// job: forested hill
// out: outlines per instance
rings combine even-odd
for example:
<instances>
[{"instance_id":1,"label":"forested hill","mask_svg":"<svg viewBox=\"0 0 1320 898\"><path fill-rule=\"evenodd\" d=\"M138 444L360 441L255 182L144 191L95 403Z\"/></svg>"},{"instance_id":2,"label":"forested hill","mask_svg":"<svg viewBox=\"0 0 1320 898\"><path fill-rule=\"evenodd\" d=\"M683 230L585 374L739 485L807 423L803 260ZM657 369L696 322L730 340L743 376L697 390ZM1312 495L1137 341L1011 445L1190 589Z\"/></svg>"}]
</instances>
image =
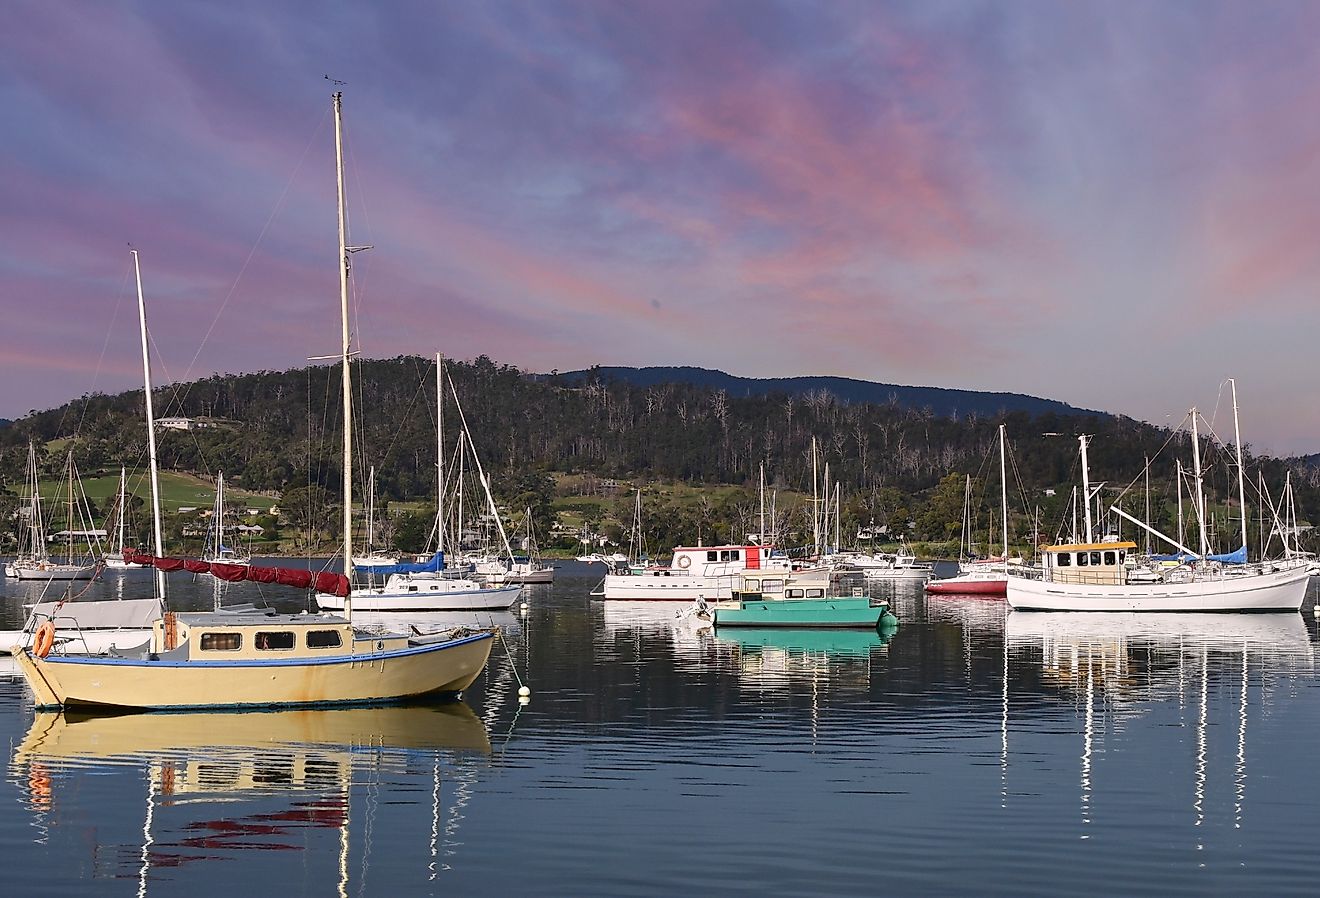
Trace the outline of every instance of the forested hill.
<instances>
[{"instance_id":1,"label":"forested hill","mask_svg":"<svg viewBox=\"0 0 1320 898\"><path fill-rule=\"evenodd\" d=\"M913 522L914 533L958 530L965 473L984 485L997 474L997 424L1007 423L1013 504L1025 512L1040 506L1043 524L1062 518L1078 475L1076 433L1091 434L1091 483L1106 482L1107 500L1141 479L1144 457L1152 456L1153 519L1169 527L1176 511L1175 454L1167 450L1169 431L1124 417L1089 413L1040 400L1042 411L985 412L921 403L847 401L813 377L818 387L801 396L782 390L749 392L681 382L638 384L607 375L610 368L569 375L531 375L482 357L445 366L463 403L472 440L504 500L522 505L530 482L546 483L551 472L577 472L641 484L656 481L754 486L762 464L770 484L810 493L813 438L844 498L846 519ZM221 470L235 487L278 492L312 485L338 492L339 408L337 368L316 367L289 371L217 376L156 391L157 414L206 418L211 427L188 431L160 430L160 458L164 468L210 476ZM374 464L381 498L422 500L435 493L436 452L434 362L414 357L356 362L356 458L361 471ZM141 464L145 442L141 390L113 396L96 394L16 421L0 431L0 497L12 502L22 483L29 438L47 447L40 464L53 477L71 448L83 473ZM1232 456L1204 442L1203 455L1211 498L1235 494L1235 476L1223 462ZM1316 471L1294 480L1303 517L1320 510ZM1277 460L1248 458L1249 471L1260 469L1276 495L1288 466ZM461 424L451 401L445 414L446 446L454 448ZM1171 443L1188 464L1186 439Z\"/></svg>"},{"instance_id":2,"label":"forested hill","mask_svg":"<svg viewBox=\"0 0 1320 898\"><path fill-rule=\"evenodd\" d=\"M813 376L770 378L750 378L731 375L722 371L693 367L600 367L557 374L563 381L578 383L594 380L620 380L637 386L648 387L669 383L679 383L725 391L731 396L748 397L779 393L790 396L803 396L823 391L846 403L865 403L902 406L911 409L929 409L934 415L950 417L973 415L985 417L1011 412L1024 412L1031 415L1047 414L1095 416L1103 413L1073 407L1061 402L1022 394L886 384L832 376Z\"/></svg>"}]
</instances>

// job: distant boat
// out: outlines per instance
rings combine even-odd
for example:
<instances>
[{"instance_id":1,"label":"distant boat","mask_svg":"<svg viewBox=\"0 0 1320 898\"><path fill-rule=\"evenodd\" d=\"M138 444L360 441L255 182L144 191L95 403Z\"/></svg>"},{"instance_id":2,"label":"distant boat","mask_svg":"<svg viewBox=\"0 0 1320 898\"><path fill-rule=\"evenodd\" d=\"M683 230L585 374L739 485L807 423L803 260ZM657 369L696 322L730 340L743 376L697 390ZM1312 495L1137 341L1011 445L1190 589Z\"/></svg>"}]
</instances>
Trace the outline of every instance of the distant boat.
<instances>
[{"instance_id":1,"label":"distant boat","mask_svg":"<svg viewBox=\"0 0 1320 898\"><path fill-rule=\"evenodd\" d=\"M121 571L135 569L143 569L144 565L130 564L124 560L125 538L127 515L126 474L125 468L121 467L118 498L114 514L116 538L111 550L102 556L102 563L107 569Z\"/></svg>"},{"instance_id":2,"label":"distant boat","mask_svg":"<svg viewBox=\"0 0 1320 898\"><path fill-rule=\"evenodd\" d=\"M21 580L67 581L96 579L102 567L95 559L98 552L92 543L91 521L86 518L87 506L71 451L67 458L65 481L67 499L66 506L66 555L64 561L56 561L49 553L45 522L40 501L39 480L34 446L30 443L28 467L29 515L27 552L5 566L5 575ZM74 554L74 538L80 534L86 542L86 552L81 560ZM74 522L81 518L83 522L81 529L75 527Z\"/></svg>"},{"instance_id":3,"label":"distant boat","mask_svg":"<svg viewBox=\"0 0 1320 898\"><path fill-rule=\"evenodd\" d=\"M933 575L933 563L918 561L915 555L905 546L900 546L895 553L874 553L878 563L861 568L864 576L867 580L907 580L924 581Z\"/></svg>"},{"instance_id":4,"label":"distant boat","mask_svg":"<svg viewBox=\"0 0 1320 898\"><path fill-rule=\"evenodd\" d=\"M366 511L366 552L353 556L353 565L355 570L369 573L375 569L394 566L400 563L400 554L378 550L375 543L375 466L370 469L368 481L368 499Z\"/></svg>"},{"instance_id":5,"label":"distant boat","mask_svg":"<svg viewBox=\"0 0 1320 898\"><path fill-rule=\"evenodd\" d=\"M956 576L927 581L925 591L931 594L942 594L979 595L1001 597L1006 596L1008 585L1008 530L1005 431L1005 425L1001 424L998 429L999 434L1002 531L1002 557L996 561L963 562ZM964 534L970 538L970 482L964 518Z\"/></svg>"},{"instance_id":6,"label":"distant boat","mask_svg":"<svg viewBox=\"0 0 1320 898\"><path fill-rule=\"evenodd\" d=\"M209 563L218 563L238 565L247 565L251 563L250 557L245 551L226 545L224 521L225 512L224 493L224 476L222 471L217 474L216 495L211 518L208 528L206 542L201 559Z\"/></svg>"}]
</instances>

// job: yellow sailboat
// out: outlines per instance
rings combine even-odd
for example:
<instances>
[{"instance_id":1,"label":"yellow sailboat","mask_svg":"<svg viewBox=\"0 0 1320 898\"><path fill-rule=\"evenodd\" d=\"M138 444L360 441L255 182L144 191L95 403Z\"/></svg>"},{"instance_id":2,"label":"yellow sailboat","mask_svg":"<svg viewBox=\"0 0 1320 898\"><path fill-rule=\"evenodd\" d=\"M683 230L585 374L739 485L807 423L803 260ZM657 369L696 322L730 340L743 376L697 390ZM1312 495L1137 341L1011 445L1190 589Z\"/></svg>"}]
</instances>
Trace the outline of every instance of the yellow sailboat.
<instances>
[{"instance_id":1,"label":"yellow sailboat","mask_svg":"<svg viewBox=\"0 0 1320 898\"><path fill-rule=\"evenodd\" d=\"M343 575L317 575L317 586L347 597L342 615L209 612L165 614L154 624L150 642L137 652L95 654L52 654L55 633L38 633L32 646L16 651L16 663L33 691L38 708L230 709L394 702L420 696L458 696L483 671L493 644L494 630L466 630L427 635L359 633L353 626L349 578L352 572L351 492L352 472L350 342L348 302L349 247L346 241L342 153L341 94L334 95L339 232L343 402ZM155 556L149 556L157 568L177 569L173 559L163 558L145 310L139 268L137 278L155 523ZM232 579L256 579L261 569L211 564L212 573ZM158 596L164 601L164 573L157 571Z\"/></svg>"}]
</instances>

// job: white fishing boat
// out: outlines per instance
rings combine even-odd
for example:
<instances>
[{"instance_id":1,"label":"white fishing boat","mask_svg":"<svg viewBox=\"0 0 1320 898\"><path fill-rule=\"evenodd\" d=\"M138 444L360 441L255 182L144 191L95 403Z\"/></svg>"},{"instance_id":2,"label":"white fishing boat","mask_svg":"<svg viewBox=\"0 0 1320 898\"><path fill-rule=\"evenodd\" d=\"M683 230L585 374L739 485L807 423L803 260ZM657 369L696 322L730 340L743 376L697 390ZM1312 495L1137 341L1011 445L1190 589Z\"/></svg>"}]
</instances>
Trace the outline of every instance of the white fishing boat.
<instances>
[{"instance_id":1,"label":"white fishing boat","mask_svg":"<svg viewBox=\"0 0 1320 898\"><path fill-rule=\"evenodd\" d=\"M166 613L153 627L152 639L144 652L95 655L52 652L53 621L41 625L35 646L19 650L14 657L40 707L178 709L203 708L232 709L391 702L419 696L458 696L484 670L493 642L494 630L470 630L422 635L360 632L353 626L351 603L346 603L343 615L208 612ZM348 597L352 567L352 397L348 303L349 253L344 204L340 93L334 95L337 178L343 427L343 574L196 562L218 577L288 583L298 574L321 590ZM156 554L149 558L157 570L158 594L164 602L164 571L186 563L163 557L146 319L139 274L138 283Z\"/></svg>"},{"instance_id":2,"label":"white fishing boat","mask_svg":"<svg viewBox=\"0 0 1320 898\"><path fill-rule=\"evenodd\" d=\"M772 555L770 547L758 545L723 545L706 547L676 547L668 566L634 566L610 571L593 594L606 600L646 600L692 602L698 599L713 601L731 598L744 572L781 572L786 575L792 570L788 559Z\"/></svg>"},{"instance_id":3,"label":"white fishing boat","mask_svg":"<svg viewBox=\"0 0 1320 898\"><path fill-rule=\"evenodd\" d=\"M1241 547L1236 552L1217 555L1209 552L1196 409L1190 412L1197 512L1200 529L1199 550L1193 550L1112 504L1110 510L1172 546L1178 553L1171 564L1142 564L1135 555L1136 542L1094 539L1091 512L1092 492L1087 461L1088 436L1079 436L1085 512L1086 537L1081 541L1043 547L1041 577L1010 576L1006 598L1013 609L1049 611L1210 612L1296 611L1301 607L1309 580L1309 564L1304 557L1287 557L1273 561L1247 562L1247 512L1235 386L1233 400L1239 506L1241 510Z\"/></svg>"}]
</instances>

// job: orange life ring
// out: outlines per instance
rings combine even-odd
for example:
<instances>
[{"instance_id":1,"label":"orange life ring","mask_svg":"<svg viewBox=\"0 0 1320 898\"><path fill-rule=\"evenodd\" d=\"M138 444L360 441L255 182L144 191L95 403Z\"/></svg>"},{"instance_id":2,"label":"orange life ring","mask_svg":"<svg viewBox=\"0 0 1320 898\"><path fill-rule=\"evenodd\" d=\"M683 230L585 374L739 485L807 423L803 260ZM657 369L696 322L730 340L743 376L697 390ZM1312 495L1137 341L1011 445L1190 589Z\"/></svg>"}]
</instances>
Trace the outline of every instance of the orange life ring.
<instances>
[{"instance_id":1,"label":"orange life ring","mask_svg":"<svg viewBox=\"0 0 1320 898\"><path fill-rule=\"evenodd\" d=\"M677 566L682 569L688 569L691 565L691 560L690 556L682 555L677 560Z\"/></svg>"},{"instance_id":2,"label":"orange life ring","mask_svg":"<svg viewBox=\"0 0 1320 898\"><path fill-rule=\"evenodd\" d=\"M39 658L46 658L53 646L55 634L55 625L49 620L45 620L36 631L34 638L33 649L34 655Z\"/></svg>"}]
</instances>

